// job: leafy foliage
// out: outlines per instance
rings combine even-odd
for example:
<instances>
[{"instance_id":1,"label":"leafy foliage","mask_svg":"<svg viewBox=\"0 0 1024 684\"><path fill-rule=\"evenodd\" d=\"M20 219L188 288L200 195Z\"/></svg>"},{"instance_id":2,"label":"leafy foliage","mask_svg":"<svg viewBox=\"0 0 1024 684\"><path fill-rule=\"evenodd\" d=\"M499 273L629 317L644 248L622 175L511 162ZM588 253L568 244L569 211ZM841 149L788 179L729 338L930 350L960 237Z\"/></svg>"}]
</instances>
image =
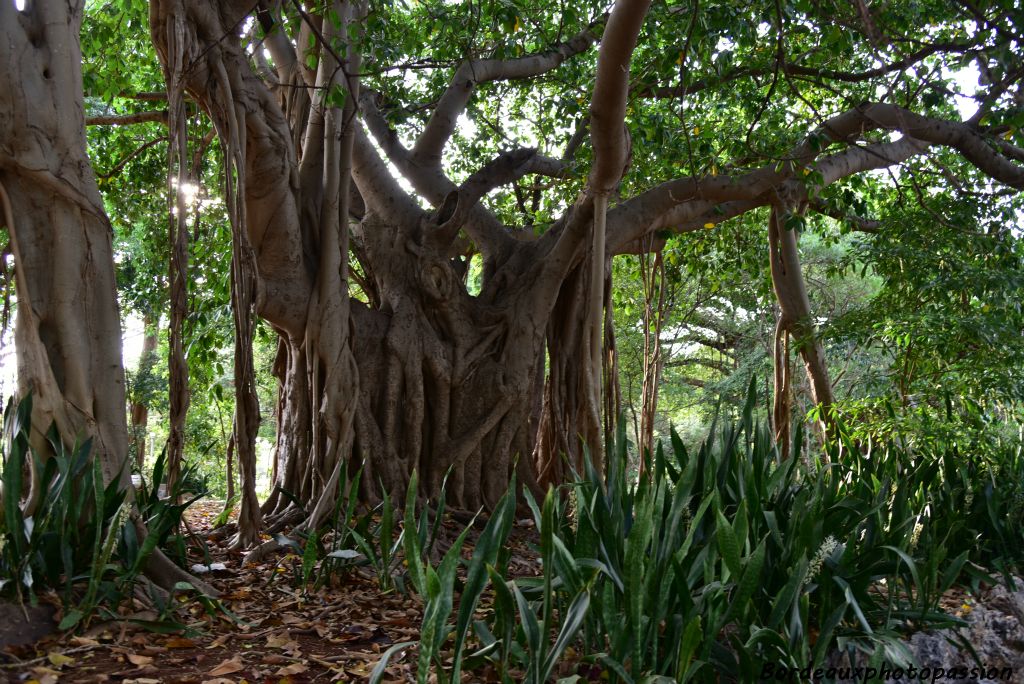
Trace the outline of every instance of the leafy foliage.
<instances>
[{"instance_id":1,"label":"leafy foliage","mask_svg":"<svg viewBox=\"0 0 1024 684\"><path fill-rule=\"evenodd\" d=\"M952 449L918 453L915 459L897 445L858 451L847 434L828 449L829 464L808 461L798 453L802 439L797 429L793 459L780 463L768 427L754 423L755 395L752 385L738 423L720 426L692 455L674 434L669 454L659 445L646 479L627 480L624 424L609 455L610 472L605 480L592 467L559 493L552 488L540 505L526 493L539 535L539 554L544 573L538 578L508 578L503 550L515 514L511 494L498 503L465 566L463 582L457 572L465 530L435 568L422 560L414 535L405 535L410 578L426 605L420 652L420 682L433 671L440 681L458 681L462 669L490 665L504 681L546 682L572 647L572 666L580 678L619 681L717 681L720 676L755 682L765 661L793 667L817 666L838 649L862 651L877 661L908 663L899 635L907 629L960 624L939 608L939 597L957 582L993 581L982 568L1008 569L1024 560L1024 542L1019 533L1024 496L1012 487L1000 492L994 485L995 472ZM1024 482L1024 457L1008 443L999 450L999 477ZM456 654L449 668L439 654L448 637ZM452 626L453 587L462 585L457 618ZM482 613L475 612L489 585L492 596ZM417 528L409 505L406 510L406 531ZM469 647L465 636L471 623L476 645Z\"/></svg>"},{"instance_id":2,"label":"leafy foliage","mask_svg":"<svg viewBox=\"0 0 1024 684\"><path fill-rule=\"evenodd\" d=\"M105 484L99 461L90 457L89 441L68 450L51 427L48 439L54 454L43 463L30 445L32 401L30 394L16 406L12 401L5 410L2 481L3 518L0 527L0 590L9 590L20 600L28 598L34 605L41 591L56 591L65 609L60 630L84 627L98 611L111 616L120 602L131 595L133 585L154 550L167 544L182 550L181 539L175 535L184 510L202 495L178 504L180 486L170 492L170 500L161 500L156 493L162 477L163 458L158 459L152 489L141 488L134 503L119 478ZM23 478L29 459L34 459L40 495L37 509L29 516L23 516L22 502L29 494L31 483ZM133 512L137 505L145 535L141 540ZM153 595L162 607L161 616L172 606L158 595Z\"/></svg>"}]
</instances>

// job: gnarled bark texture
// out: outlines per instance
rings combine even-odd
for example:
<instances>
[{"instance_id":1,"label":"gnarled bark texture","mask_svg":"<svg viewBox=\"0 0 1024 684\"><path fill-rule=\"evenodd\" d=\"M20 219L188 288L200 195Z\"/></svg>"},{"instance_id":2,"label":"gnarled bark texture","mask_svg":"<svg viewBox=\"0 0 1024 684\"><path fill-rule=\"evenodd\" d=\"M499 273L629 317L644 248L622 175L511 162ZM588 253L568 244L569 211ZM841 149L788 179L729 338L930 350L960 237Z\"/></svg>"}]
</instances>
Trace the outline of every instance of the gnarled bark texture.
<instances>
[{"instance_id":1,"label":"gnarled bark texture","mask_svg":"<svg viewBox=\"0 0 1024 684\"><path fill-rule=\"evenodd\" d=\"M359 83L359 58L353 47L366 9L362 2L326 2L310 17L302 3L178 0L152 0L152 35L169 81L186 90L214 122L224 142L236 182L235 241L250 245L255 277L255 311L281 335L274 370L279 386L275 491L262 507L271 528L303 519L313 526L332 501L342 470L364 467L362 495L370 500L386 491L401 497L414 469L420 470L421 496L435 495L448 469L451 503L471 508L495 502L516 469L527 484L561 482L580 455L578 440L600 448L603 416L615 410L614 391L603 408L600 379L613 332L605 323L608 255L636 250L656 230L686 231L808 192L797 174L813 163L826 184L864 170L892 166L935 144L955 148L985 173L1018 187L1024 184L1019 168L991 149L972 124L938 121L889 104L865 103L832 117L780 159L726 173L674 178L626 200L612 201L629 160L629 138L624 126L631 58L647 8L645 0L618 0L602 33L594 26L534 53L504 60L469 56L456 67L415 141L407 146L389 123L386 97ZM479 201L491 190L533 173L564 178L571 152L559 162L526 148L503 153L458 186L441 162L459 118L481 83L542 76L589 49L600 40L590 125L594 155L587 188L554 226L538 239L524 239ZM772 266L785 331L798 341L819 404L832 399L796 256L795 235L780 229L777 211L771 222ZM480 253L485 267L482 289L475 297L467 293L457 246L462 232ZM272 62L258 50L251 58L238 39L250 11L257 15ZM349 299L348 254L357 255L369 306ZM908 137L888 143L872 142L866 132L901 129ZM433 210L426 213L390 174L393 168Z\"/></svg>"}]
</instances>

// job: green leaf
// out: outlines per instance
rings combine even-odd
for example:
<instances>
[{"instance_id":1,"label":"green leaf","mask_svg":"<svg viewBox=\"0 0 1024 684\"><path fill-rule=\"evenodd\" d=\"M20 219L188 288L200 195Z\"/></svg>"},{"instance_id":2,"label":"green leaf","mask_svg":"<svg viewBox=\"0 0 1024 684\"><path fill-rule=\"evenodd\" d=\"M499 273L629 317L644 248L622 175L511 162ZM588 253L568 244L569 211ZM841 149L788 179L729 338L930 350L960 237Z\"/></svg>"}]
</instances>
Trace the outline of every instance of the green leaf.
<instances>
[{"instance_id":1,"label":"green leaf","mask_svg":"<svg viewBox=\"0 0 1024 684\"><path fill-rule=\"evenodd\" d=\"M460 681L464 641L474 612L483 593L488 575L488 568L495 564L499 551L506 542L514 521L516 485L514 476L511 485L500 500L478 540L469 564L466 583L462 591L455 633L452 677L453 681Z\"/></svg>"},{"instance_id":2,"label":"green leaf","mask_svg":"<svg viewBox=\"0 0 1024 684\"><path fill-rule=\"evenodd\" d=\"M368 684L378 684L386 673L386 669L390 658L400 651L415 645L418 642L412 641L398 642L385 651L372 671L368 680Z\"/></svg>"},{"instance_id":3,"label":"green leaf","mask_svg":"<svg viewBox=\"0 0 1024 684\"><path fill-rule=\"evenodd\" d=\"M738 578L741 570L739 545L734 531L720 510L716 510L716 534L719 551L732 577Z\"/></svg>"},{"instance_id":4,"label":"green leaf","mask_svg":"<svg viewBox=\"0 0 1024 684\"><path fill-rule=\"evenodd\" d=\"M548 681L550 674L565 650L582 626L588 612L590 601L590 595L589 590L583 589L574 599L563 619L562 627L551 649L546 656L538 681L543 682Z\"/></svg>"},{"instance_id":5,"label":"green leaf","mask_svg":"<svg viewBox=\"0 0 1024 684\"><path fill-rule=\"evenodd\" d=\"M73 628L81 621L84 616L83 610L73 609L66 613L58 625L58 629L62 631L68 630Z\"/></svg>"}]
</instances>

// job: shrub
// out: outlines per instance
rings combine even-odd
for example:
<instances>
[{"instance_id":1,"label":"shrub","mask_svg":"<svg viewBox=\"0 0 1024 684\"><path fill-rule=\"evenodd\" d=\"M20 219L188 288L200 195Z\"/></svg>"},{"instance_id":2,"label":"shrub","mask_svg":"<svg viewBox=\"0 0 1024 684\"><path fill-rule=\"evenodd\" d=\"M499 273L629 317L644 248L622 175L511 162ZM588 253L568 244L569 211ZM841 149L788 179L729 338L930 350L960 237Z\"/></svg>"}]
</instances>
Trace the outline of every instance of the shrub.
<instances>
[{"instance_id":1,"label":"shrub","mask_svg":"<svg viewBox=\"0 0 1024 684\"><path fill-rule=\"evenodd\" d=\"M462 536L436 570L423 562L414 544L405 546L414 585L427 603L420 654L420 682L434 669L439 681L458 681L461 669L489 663L504 681L544 682L556 672L559 661L572 651L576 677L624 682L757 680L765 662L788 667L820 666L837 649L861 650L876 662L905 663L910 657L899 638L906 630L959 623L939 609L939 599L956 581L989 578L981 566L1007 571L1022 558L1021 534L1008 524L1021 514L1018 488L1024 477L1020 449L1001 452L998 464L980 464L954 450L909 453L894 446L858 449L842 431L822 462L804 463L801 430L796 428L791 460L781 462L768 427L754 423L755 394L752 385L739 422L716 427L698 451L691 455L674 433L668 452L660 444L648 463L649 478L627 481L625 427L609 447L607 477L603 480L589 464L575 481L549 493L539 505L525 492L539 531L542 578L508 578L497 550L505 546L514 511L509 494L494 511L471 559L462 561L467 575L454 628L450 621ZM449 673L439 655L449 635L455 652ZM483 614L474 612L489 585L494 597ZM1014 481L998 487L995 472ZM476 643L466 648L470 626Z\"/></svg>"}]
</instances>

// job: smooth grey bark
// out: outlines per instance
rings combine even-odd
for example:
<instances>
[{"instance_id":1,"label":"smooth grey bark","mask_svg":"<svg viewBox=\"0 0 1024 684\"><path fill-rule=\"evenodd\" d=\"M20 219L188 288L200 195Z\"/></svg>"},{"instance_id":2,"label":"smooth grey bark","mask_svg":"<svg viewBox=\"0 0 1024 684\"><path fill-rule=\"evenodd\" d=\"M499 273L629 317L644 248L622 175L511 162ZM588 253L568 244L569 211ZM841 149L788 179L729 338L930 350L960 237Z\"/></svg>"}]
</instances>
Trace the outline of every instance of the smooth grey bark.
<instances>
[{"instance_id":1,"label":"smooth grey bark","mask_svg":"<svg viewBox=\"0 0 1024 684\"><path fill-rule=\"evenodd\" d=\"M127 427L125 417L125 386L120 344L120 321L116 299L112 250L112 234L86 153L78 34L82 2L30 2L30 11L18 12L11 2L0 3L0 92L6 93L0 100L0 186L4 190L5 220L14 252L18 309L15 334L18 358L19 392L34 394L33 441L41 453L48 453L43 435L54 420L63 439L69 444L91 436L94 456L100 459L108 481L122 476L127 455Z\"/></svg>"},{"instance_id":2,"label":"smooth grey bark","mask_svg":"<svg viewBox=\"0 0 1024 684\"><path fill-rule=\"evenodd\" d=\"M778 438L787 449L789 416L789 377L788 364L789 338L795 339L798 352L803 360L811 391L812 400L819 409L823 431L828 434L833 427L832 406L835 401L823 346L813 320L809 298L801 269L795 228L786 228L786 217L791 215L781 206L773 204L768 226L772 283L780 309L775 344L776 376L775 430Z\"/></svg>"}]
</instances>

